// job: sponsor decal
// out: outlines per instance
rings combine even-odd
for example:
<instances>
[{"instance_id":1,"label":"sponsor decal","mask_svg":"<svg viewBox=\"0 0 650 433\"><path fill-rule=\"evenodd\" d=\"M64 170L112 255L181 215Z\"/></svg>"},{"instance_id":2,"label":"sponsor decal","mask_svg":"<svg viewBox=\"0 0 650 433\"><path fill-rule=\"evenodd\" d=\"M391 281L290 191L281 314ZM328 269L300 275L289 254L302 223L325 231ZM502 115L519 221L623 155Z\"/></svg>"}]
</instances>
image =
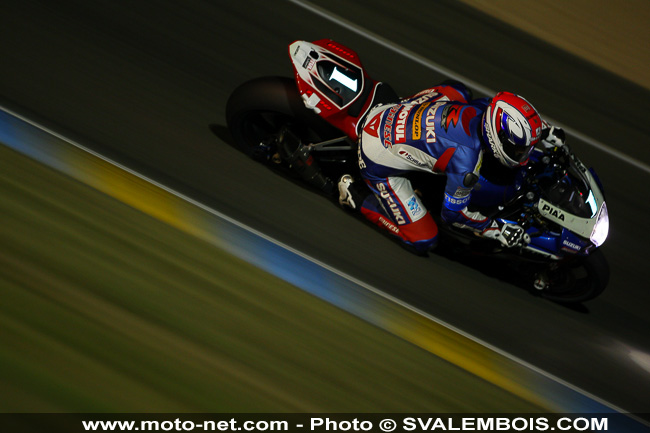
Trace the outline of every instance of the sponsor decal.
<instances>
[{"instance_id":1,"label":"sponsor decal","mask_svg":"<svg viewBox=\"0 0 650 433\"><path fill-rule=\"evenodd\" d=\"M452 197L449 193L445 193L444 200L444 204L448 209L456 212L461 210L465 208L470 199L469 195L463 198L456 198Z\"/></svg>"},{"instance_id":2,"label":"sponsor decal","mask_svg":"<svg viewBox=\"0 0 650 433\"><path fill-rule=\"evenodd\" d=\"M417 98L410 102L410 103L414 105L419 105L438 97L442 94L438 93L435 89L428 89L423 91L422 91L413 96L412 98Z\"/></svg>"},{"instance_id":3,"label":"sponsor decal","mask_svg":"<svg viewBox=\"0 0 650 433\"><path fill-rule=\"evenodd\" d=\"M455 198L448 196L447 196L446 200L449 204L454 205L462 205L466 204L468 200L466 198L462 199Z\"/></svg>"},{"instance_id":4,"label":"sponsor decal","mask_svg":"<svg viewBox=\"0 0 650 433\"><path fill-rule=\"evenodd\" d=\"M402 214L397 204L393 199L386 187L383 183L377 183L376 186L377 189L380 193L381 198L385 200L388 204L391 211L392 212L396 222L400 225L406 224L406 220Z\"/></svg>"},{"instance_id":5,"label":"sponsor decal","mask_svg":"<svg viewBox=\"0 0 650 433\"><path fill-rule=\"evenodd\" d=\"M581 246L571 242L565 239L563 242L563 245L573 250L578 251L581 249Z\"/></svg>"},{"instance_id":6,"label":"sponsor decal","mask_svg":"<svg viewBox=\"0 0 650 433\"><path fill-rule=\"evenodd\" d=\"M435 122L435 118L438 108L443 104L439 103L426 109L425 128L426 128L425 137L427 143L435 143L436 141Z\"/></svg>"},{"instance_id":7,"label":"sponsor decal","mask_svg":"<svg viewBox=\"0 0 650 433\"><path fill-rule=\"evenodd\" d=\"M459 120L466 135L470 136L470 121L478 114L474 107L457 104L450 104L445 106L441 116L441 124L447 133L450 126L457 127Z\"/></svg>"},{"instance_id":8,"label":"sponsor decal","mask_svg":"<svg viewBox=\"0 0 650 433\"><path fill-rule=\"evenodd\" d=\"M380 113L376 115L364 126L364 132L374 137L378 137L378 133L377 131L381 122L381 117L383 113Z\"/></svg>"},{"instance_id":9,"label":"sponsor decal","mask_svg":"<svg viewBox=\"0 0 650 433\"><path fill-rule=\"evenodd\" d=\"M383 144L385 148L392 148L392 127L397 113L402 107L399 105L394 105L389 111L386 118L383 131Z\"/></svg>"},{"instance_id":10,"label":"sponsor decal","mask_svg":"<svg viewBox=\"0 0 650 433\"><path fill-rule=\"evenodd\" d=\"M418 97L424 95L435 95L439 94L435 88L428 88L430 89L425 89L415 94L413 97Z\"/></svg>"},{"instance_id":11,"label":"sponsor decal","mask_svg":"<svg viewBox=\"0 0 650 433\"><path fill-rule=\"evenodd\" d=\"M563 212L558 209L554 208L547 204L543 204L542 211L547 213L552 216L562 221L565 221L565 217L563 213Z\"/></svg>"},{"instance_id":12,"label":"sponsor decal","mask_svg":"<svg viewBox=\"0 0 650 433\"><path fill-rule=\"evenodd\" d=\"M403 143L406 141L405 136L405 132L407 120L410 112L411 108L410 106L406 106L402 108L397 116L397 120L395 124L395 143Z\"/></svg>"},{"instance_id":13,"label":"sponsor decal","mask_svg":"<svg viewBox=\"0 0 650 433\"><path fill-rule=\"evenodd\" d=\"M448 131L450 124L455 128L458 123L462 106L455 104L449 104L444 107L441 116L441 124L446 132Z\"/></svg>"},{"instance_id":14,"label":"sponsor decal","mask_svg":"<svg viewBox=\"0 0 650 433\"><path fill-rule=\"evenodd\" d=\"M422 167L427 165L414 157L408 152L405 150L401 150L397 153L405 159L414 164Z\"/></svg>"},{"instance_id":15,"label":"sponsor decal","mask_svg":"<svg viewBox=\"0 0 650 433\"><path fill-rule=\"evenodd\" d=\"M392 223L384 218L385 217L380 216L379 218L379 222L383 225L389 230L395 233L395 234L399 234L399 229Z\"/></svg>"},{"instance_id":16,"label":"sponsor decal","mask_svg":"<svg viewBox=\"0 0 650 433\"><path fill-rule=\"evenodd\" d=\"M412 216L416 216L423 211L422 210L422 209L418 202L418 201L415 195L408 200L407 200L406 204L410 211Z\"/></svg>"},{"instance_id":17,"label":"sponsor decal","mask_svg":"<svg viewBox=\"0 0 650 433\"><path fill-rule=\"evenodd\" d=\"M421 126L422 116L427 107L432 103L429 102L419 106L415 113L413 120L412 129L412 140L420 140L421 138L422 129Z\"/></svg>"},{"instance_id":18,"label":"sponsor decal","mask_svg":"<svg viewBox=\"0 0 650 433\"><path fill-rule=\"evenodd\" d=\"M471 191L471 188L465 188L458 186L453 196L455 198L464 198L470 195Z\"/></svg>"},{"instance_id":19,"label":"sponsor decal","mask_svg":"<svg viewBox=\"0 0 650 433\"><path fill-rule=\"evenodd\" d=\"M418 105L426 102L429 101L439 95L436 93L431 93L433 94L428 94L420 97L416 99L411 103L414 105Z\"/></svg>"}]
</instances>

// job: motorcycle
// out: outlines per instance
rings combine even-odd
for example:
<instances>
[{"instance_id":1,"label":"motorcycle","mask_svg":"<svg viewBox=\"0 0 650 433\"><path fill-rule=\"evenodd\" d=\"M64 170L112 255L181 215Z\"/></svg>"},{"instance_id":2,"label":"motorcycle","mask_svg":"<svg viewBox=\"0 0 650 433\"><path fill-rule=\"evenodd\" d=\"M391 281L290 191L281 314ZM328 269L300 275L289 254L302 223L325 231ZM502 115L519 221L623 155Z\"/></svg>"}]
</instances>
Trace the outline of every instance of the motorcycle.
<instances>
[{"instance_id":1,"label":"motorcycle","mask_svg":"<svg viewBox=\"0 0 650 433\"><path fill-rule=\"evenodd\" d=\"M288 46L295 78L265 77L251 80L236 88L228 100L226 110L228 128L236 144L252 158L287 176L297 179L332 197L337 196L335 181L344 173L358 173L357 140L365 116L374 106L399 102L400 98L390 85L375 80L367 74L356 52L332 40L324 39L313 42L297 41ZM516 248L503 248L499 242L482 239L468 230L461 230L438 221L441 232L443 251L452 251L457 259L476 259L507 260L509 270L514 272L529 290L551 300L564 303L580 303L594 298L603 292L609 282L609 269L606 259L599 248L606 239L609 228L609 219L602 186L594 170L586 168L566 144L562 148L535 149L528 164L518 172L508 195L502 202L485 212L488 216L522 226L525 231L524 242ZM491 188L490 181L482 176L474 188ZM430 178L439 176L430 175L421 185L434 184ZM437 204L442 195L429 194ZM425 202L435 216L435 204Z\"/></svg>"}]
</instances>

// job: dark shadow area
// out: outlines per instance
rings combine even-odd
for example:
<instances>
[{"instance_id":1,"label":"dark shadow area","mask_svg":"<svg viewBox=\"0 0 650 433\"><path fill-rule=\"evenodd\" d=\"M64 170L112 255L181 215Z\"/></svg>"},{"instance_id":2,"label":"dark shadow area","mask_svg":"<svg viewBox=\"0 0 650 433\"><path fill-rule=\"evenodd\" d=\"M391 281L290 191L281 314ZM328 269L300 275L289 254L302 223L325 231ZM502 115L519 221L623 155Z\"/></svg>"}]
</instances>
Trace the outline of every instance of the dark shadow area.
<instances>
[{"instance_id":1,"label":"dark shadow area","mask_svg":"<svg viewBox=\"0 0 650 433\"><path fill-rule=\"evenodd\" d=\"M528 292L533 296L538 297L562 306L572 311L583 314L588 314L589 310L584 303L565 303L552 300L545 298L542 293L534 288L532 284L533 278L532 274L526 273L525 269L518 269L518 263L514 260L509 260L505 258L500 258L474 253L461 245L454 239L442 233L440 243L432 253L439 257L464 265L478 271L487 277Z\"/></svg>"},{"instance_id":2,"label":"dark shadow area","mask_svg":"<svg viewBox=\"0 0 650 433\"><path fill-rule=\"evenodd\" d=\"M324 197L335 203L338 196L338 192L334 195L325 193L317 188L308 184L297 174L283 164L275 164L271 162L266 162L256 161L260 166L261 169L266 169L299 187ZM227 126L214 123L207 126L216 137L234 149L250 157L245 150L238 146L229 130ZM333 176L332 179L335 180L339 177Z\"/></svg>"},{"instance_id":3,"label":"dark shadow area","mask_svg":"<svg viewBox=\"0 0 650 433\"><path fill-rule=\"evenodd\" d=\"M236 144L227 126L214 123L207 126L213 134L218 138L227 144L236 149L240 150Z\"/></svg>"}]
</instances>

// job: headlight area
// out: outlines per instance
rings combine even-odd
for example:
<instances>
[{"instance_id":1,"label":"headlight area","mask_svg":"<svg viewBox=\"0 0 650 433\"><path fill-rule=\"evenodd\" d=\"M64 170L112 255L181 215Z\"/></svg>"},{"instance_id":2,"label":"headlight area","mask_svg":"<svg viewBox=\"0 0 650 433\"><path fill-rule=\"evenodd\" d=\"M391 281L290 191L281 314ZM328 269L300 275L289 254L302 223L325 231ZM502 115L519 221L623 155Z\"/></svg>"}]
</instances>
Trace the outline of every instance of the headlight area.
<instances>
[{"instance_id":1,"label":"headlight area","mask_svg":"<svg viewBox=\"0 0 650 433\"><path fill-rule=\"evenodd\" d=\"M606 203L603 202L602 206L591 234L590 237L591 242L597 247L601 246L605 241L608 235L609 231L609 218Z\"/></svg>"}]
</instances>

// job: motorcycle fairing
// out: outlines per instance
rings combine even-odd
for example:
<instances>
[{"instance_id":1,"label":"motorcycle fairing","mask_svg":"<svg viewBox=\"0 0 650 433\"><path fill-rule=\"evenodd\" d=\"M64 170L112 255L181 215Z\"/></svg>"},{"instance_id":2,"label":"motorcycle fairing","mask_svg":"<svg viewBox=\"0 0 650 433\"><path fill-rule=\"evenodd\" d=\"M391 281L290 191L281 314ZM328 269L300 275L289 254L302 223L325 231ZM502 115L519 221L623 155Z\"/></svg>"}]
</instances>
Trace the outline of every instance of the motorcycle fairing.
<instances>
[{"instance_id":1,"label":"motorcycle fairing","mask_svg":"<svg viewBox=\"0 0 650 433\"><path fill-rule=\"evenodd\" d=\"M539 212L546 218L570 230L578 235L588 239L592 237L596 228L597 222L601 220L601 215L607 212L604 197L597 185L597 182L589 171L585 170L583 174L587 189L583 192L575 190L570 192L573 193L565 200L560 201L556 200L552 202L548 201L543 198L539 199L538 206ZM584 216L577 215L568 209L580 209ZM587 214L584 213L586 209Z\"/></svg>"},{"instance_id":2,"label":"motorcycle fairing","mask_svg":"<svg viewBox=\"0 0 650 433\"><path fill-rule=\"evenodd\" d=\"M306 107L314 111L333 125L340 129L355 141L358 137L357 124L369 109L380 84L367 75L356 52L334 41L327 39L323 39L312 43L304 41L296 41L289 46L289 52L294 69L297 85Z\"/></svg>"}]
</instances>

